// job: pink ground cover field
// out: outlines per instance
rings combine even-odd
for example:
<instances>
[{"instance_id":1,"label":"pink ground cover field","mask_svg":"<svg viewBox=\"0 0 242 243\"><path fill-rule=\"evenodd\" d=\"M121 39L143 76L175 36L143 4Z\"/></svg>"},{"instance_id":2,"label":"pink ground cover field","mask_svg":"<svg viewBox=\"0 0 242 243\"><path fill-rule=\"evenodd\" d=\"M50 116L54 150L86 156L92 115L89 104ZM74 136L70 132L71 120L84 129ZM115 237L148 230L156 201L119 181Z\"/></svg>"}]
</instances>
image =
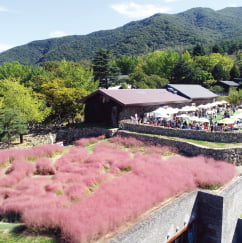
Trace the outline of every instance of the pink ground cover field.
<instances>
[{"instance_id":1,"label":"pink ground cover field","mask_svg":"<svg viewBox=\"0 0 242 243\"><path fill-rule=\"evenodd\" d=\"M230 181L236 174L236 170L233 165L201 156L190 158L178 155L163 159L163 153L170 148L152 145L145 153L139 152L131 152L130 148L145 147L144 143L133 138L115 137L108 142L93 138L80 140L68 151L63 151L61 156L50 158L55 152L63 149L55 145L46 145L28 149L29 156L26 151L12 150L1 150L0 155L1 166L0 171L0 215L19 215L21 219L27 226L39 231L46 230L60 231L63 239L69 242L75 243L92 242L109 232L113 231L122 225L135 219L144 212L168 198L186 192L191 191L199 187L205 187L211 185L223 185ZM93 143L98 141L93 150L88 149L87 144Z\"/></svg>"}]
</instances>

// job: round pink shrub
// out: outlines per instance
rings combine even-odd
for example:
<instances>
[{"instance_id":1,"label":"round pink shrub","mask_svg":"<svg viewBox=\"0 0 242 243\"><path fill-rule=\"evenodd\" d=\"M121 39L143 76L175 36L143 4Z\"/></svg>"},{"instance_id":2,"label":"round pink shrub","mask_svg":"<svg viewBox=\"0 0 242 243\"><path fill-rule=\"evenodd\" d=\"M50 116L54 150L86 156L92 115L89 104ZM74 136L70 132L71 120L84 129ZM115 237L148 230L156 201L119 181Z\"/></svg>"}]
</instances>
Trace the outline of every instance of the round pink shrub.
<instances>
[{"instance_id":1,"label":"round pink shrub","mask_svg":"<svg viewBox=\"0 0 242 243\"><path fill-rule=\"evenodd\" d=\"M54 175L55 173L55 169L54 165L53 165L51 160L48 158L42 158L36 161L36 174L41 175Z\"/></svg>"}]
</instances>

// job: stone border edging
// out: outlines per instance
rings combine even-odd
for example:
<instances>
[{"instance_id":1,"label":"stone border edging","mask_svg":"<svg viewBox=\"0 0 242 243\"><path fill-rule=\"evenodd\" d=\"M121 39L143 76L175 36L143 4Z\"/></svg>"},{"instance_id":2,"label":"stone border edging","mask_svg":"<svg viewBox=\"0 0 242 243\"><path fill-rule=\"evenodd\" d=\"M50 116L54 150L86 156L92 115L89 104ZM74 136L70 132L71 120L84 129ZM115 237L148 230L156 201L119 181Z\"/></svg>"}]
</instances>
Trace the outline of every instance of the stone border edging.
<instances>
[{"instance_id":1,"label":"stone border edging","mask_svg":"<svg viewBox=\"0 0 242 243\"><path fill-rule=\"evenodd\" d=\"M200 140L215 142L233 143L234 142L241 143L242 141L242 132L235 131L230 132L228 131L224 132L214 131L213 132L206 130L197 131L199 130L186 129L170 128L145 124L135 124L128 121L122 121L120 124L120 128L126 130L143 133L162 135L166 136L177 137L193 139Z\"/></svg>"},{"instance_id":2,"label":"stone border edging","mask_svg":"<svg viewBox=\"0 0 242 243\"><path fill-rule=\"evenodd\" d=\"M129 137L134 137L142 141L151 142L162 145L173 147L177 149L178 149L178 151L190 156L192 156L203 155L207 157L211 157L217 160L222 160L227 161L235 165L242 165L242 147L230 148L208 148L190 143L188 142L180 141L173 139L164 138L150 135L140 134L134 132L123 130L119 130L117 134L122 136Z\"/></svg>"}]
</instances>

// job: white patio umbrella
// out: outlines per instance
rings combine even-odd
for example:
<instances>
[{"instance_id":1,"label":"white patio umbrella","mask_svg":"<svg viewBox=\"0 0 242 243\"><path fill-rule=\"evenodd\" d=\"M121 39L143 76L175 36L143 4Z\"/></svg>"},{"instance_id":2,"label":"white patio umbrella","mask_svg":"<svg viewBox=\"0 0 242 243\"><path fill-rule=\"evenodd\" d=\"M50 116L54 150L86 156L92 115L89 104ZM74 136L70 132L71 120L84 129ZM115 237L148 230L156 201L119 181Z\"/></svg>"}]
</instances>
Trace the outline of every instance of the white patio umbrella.
<instances>
[{"instance_id":1,"label":"white patio umbrella","mask_svg":"<svg viewBox=\"0 0 242 243\"><path fill-rule=\"evenodd\" d=\"M199 121L205 123L203 122L208 122L210 121L206 118L203 117L199 118Z\"/></svg>"},{"instance_id":2,"label":"white patio umbrella","mask_svg":"<svg viewBox=\"0 0 242 243\"><path fill-rule=\"evenodd\" d=\"M155 110L152 112L151 113L156 117L163 117L168 116L167 112L165 111L167 110L162 107L159 107L159 108Z\"/></svg>"},{"instance_id":3,"label":"white patio umbrella","mask_svg":"<svg viewBox=\"0 0 242 243\"><path fill-rule=\"evenodd\" d=\"M190 116L186 114L179 114L175 117L182 118L190 118Z\"/></svg>"},{"instance_id":4,"label":"white patio umbrella","mask_svg":"<svg viewBox=\"0 0 242 243\"><path fill-rule=\"evenodd\" d=\"M194 111L198 108L191 106L186 106L182 107L179 111L180 112L187 112Z\"/></svg>"},{"instance_id":5,"label":"white patio umbrella","mask_svg":"<svg viewBox=\"0 0 242 243\"><path fill-rule=\"evenodd\" d=\"M195 121L199 121L200 118L196 116L192 116L188 118L190 119L188 120Z\"/></svg>"},{"instance_id":6,"label":"white patio umbrella","mask_svg":"<svg viewBox=\"0 0 242 243\"><path fill-rule=\"evenodd\" d=\"M169 114L174 114L178 113L179 109L177 108L175 108L169 107L165 109L168 115Z\"/></svg>"}]
</instances>

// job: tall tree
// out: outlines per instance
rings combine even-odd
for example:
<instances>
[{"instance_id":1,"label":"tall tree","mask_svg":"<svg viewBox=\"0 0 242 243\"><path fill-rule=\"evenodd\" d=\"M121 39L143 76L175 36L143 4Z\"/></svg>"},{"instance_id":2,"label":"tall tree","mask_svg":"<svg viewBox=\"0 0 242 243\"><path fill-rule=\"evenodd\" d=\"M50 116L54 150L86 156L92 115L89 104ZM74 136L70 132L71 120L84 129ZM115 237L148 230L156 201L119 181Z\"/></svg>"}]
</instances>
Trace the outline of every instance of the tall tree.
<instances>
[{"instance_id":1,"label":"tall tree","mask_svg":"<svg viewBox=\"0 0 242 243\"><path fill-rule=\"evenodd\" d=\"M203 45L198 43L193 49L192 55L195 56L202 56L206 55L206 53L205 49Z\"/></svg>"},{"instance_id":2,"label":"tall tree","mask_svg":"<svg viewBox=\"0 0 242 243\"><path fill-rule=\"evenodd\" d=\"M212 71L212 74L215 80L219 81L220 80L228 80L229 78L229 72L226 71L221 63L219 63L215 65Z\"/></svg>"},{"instance_id":3,"label":"tall tree","mask_svg":"<svg viewBox=\"0 0 242 243\"><path fill-rule=\"evenodd\" d=\"M65 81L61 79L55 79L50 82L46 83L43 84L41 92L45 97L49 106L50 106L52 111L51 113L51 117L53 120L57 120L60 122L66 121L70 119L71 117L72 121L78 113L79 114L83 112L83 107L84 107L82 103L78 102L79 100L88 94L88 93L85 89L77 88L69 88L65 86Z\"/></svg>"},{"instance_id":4,"label":"tall tree","mask_svg":"<svg viewBox=\"0 0 242 243\"><path fill-rule=\"evenodd\" d=\"M240 77L240 71L237 65L233 65L233 66L230 71L230 79L233 80L235 79L233 78L237 78Z\"/></svg>"},{"instance_id":5,"label":"tall tree","mask_svg":"<svg viewBox=\"0 0 242 243\"><path fill-rule=\"evenodd\" d=\"M222 54L223 53L223 49L222 48L219 44L216 43L212 48L212 52L215 53L221 53Z\"/></svg>"},{"instance_id":6,"label":"tall tree","mask_svg":"<svg viewBox=\"0 0 242 243\"><path fill-rule=\"evenodd\" d=\"M0 138L2 142L6 142L9 148L10 146L12 137L18 134L20 135L25 133L28 131L27 128L27 122L25 118L21 112L17 110L9 109L0 109Z\"/></svg>"},{"instance_id":7,"label":"tall tree","mask_svg":"<svg viewBox=\"0 0 242 243\"><path fill-rule=\"evenodd\" d=\"M138 62L137 58L133 56L132 57L124 55L119 56L116 60L116 63L120 70L121 74L125 75L129 75L130 73L134 72L136 66Z\"/></svg>"},{"instance_id":8,"label":"tall tree","mask_svg":"<svg viewBox=\"0 0 242 243\"><path fill-rule=\"evenodd\" d=\"M99 81L99 86L105 88L107 88L113 85L115 85L118 79L119 71L119 69L116 64L113 60L111 52L108 50L103 49L99 49L99 50L95 55L93 61L94 79L95 81Z\"/></svg>"},{"instance_id":9,"label":"tall tree","mask_svg":"<svg viewBox=\"0 0 242 243\"><path fill-rule=\"evenodd\" d=\"M41 122L48 116L50 112L50 108L46 107L46 104L44 99L39 97L33 92L31 88L27 88L20 84L17 80L12 80L6 79L0 81L0 94L2 97L2 104L3 108L8 109L16 110L20 112L21 112L22 116L28 121L26 122Z\"/></svg>"}]
</instances>

